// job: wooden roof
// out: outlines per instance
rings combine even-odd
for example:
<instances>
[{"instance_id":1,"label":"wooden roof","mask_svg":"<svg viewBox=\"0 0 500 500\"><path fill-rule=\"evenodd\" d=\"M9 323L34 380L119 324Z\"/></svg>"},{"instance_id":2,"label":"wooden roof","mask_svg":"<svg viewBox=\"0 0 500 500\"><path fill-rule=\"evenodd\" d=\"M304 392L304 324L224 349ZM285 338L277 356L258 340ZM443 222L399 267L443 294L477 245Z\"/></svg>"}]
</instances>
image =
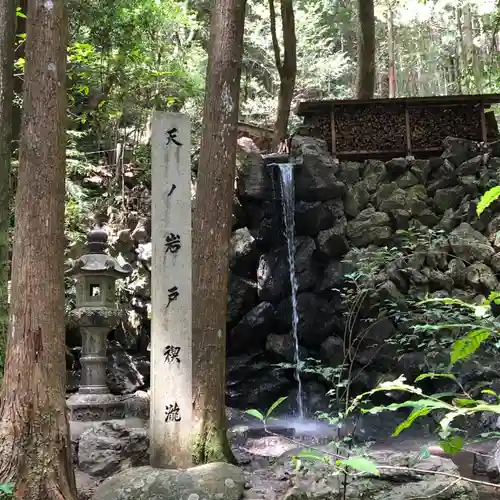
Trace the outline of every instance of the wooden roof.
<instances>
[{"instance_id":1,"label":"wooden roof","mask_svg":"<svg viewBox=\"0 0 500 500\"><path fill-rule=\"evenodd\" d=\"M364 100L353 99L351 100L327 100L305 101L300 102L296 107L295 112L298 116L302 116L310 114L322 114L326 112L330 112L334 107L353 107L355 106L362 107L374 105L401 105L412 106L433 105L450 106L463 105L467 104L474 105L481 104L488 105L500 103L500 94L481 94L479 95L460 95L440 96L418 97L387 98Z\"/></svg>"}]
</instances>

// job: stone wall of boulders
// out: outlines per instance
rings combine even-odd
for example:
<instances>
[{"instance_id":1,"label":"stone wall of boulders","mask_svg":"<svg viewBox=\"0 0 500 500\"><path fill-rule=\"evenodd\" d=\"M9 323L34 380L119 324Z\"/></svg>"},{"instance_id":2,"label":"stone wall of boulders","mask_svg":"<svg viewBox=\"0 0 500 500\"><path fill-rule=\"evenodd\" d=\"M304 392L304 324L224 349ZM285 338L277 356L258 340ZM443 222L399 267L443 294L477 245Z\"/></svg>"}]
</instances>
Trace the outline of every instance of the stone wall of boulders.
<instances>
[{"instance_id":1,"label":"stone wall of boulders","mask_svg":"<svg viewBox=\"0 0 500 500\"><path fill-rule=\"evenodd\" d=\"M296 268L298 284L297 304L299 315L298 333L302 358L320 359L328 366L337 366L344 361L344 306L338 292L345 282L346 260L353 249L391 247L398 231L410 227L430 228L441 235L439 246L429 248L404 266L391 266L377 276L379 289L396 300L411 294L433 294L471 299L497 288L500 269L500 216L495 203L479 218L476 214L477 200L487 189L500 184L500 142L485 150L481 144L453 138L446 138L442 157L426 159L395 158L389 161L337 162L330 156L323 141L308 137L294 136L289 160L295 163L295 182ZM265 408L277 398L294 392L293 370L279 367L280 363L293 361L294 343L291 333L291 292L278 179L274 168L268 165L280 159L272 156L263 157L249 139L240 138L234 206L228 322L228 402L230 406ZM360 386L372 386L382 372L403 373L418 363L419 353L409 352L396 358L386 342L398 326L389 320L377 321L364 335L364 347L357 351L353 369ZM304 373L306 404L311 411L327 407L325 393L329 388L325 379ZM366 368L368 357L373 364Z\"/></svg>"}]
</instances>

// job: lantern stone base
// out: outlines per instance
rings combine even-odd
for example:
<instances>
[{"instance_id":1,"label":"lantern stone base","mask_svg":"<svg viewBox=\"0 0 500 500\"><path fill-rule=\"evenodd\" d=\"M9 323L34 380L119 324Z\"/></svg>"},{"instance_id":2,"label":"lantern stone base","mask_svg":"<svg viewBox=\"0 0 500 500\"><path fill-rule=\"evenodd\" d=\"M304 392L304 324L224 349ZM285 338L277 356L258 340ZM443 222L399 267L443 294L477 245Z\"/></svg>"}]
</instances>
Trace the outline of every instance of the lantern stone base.
<instances>
[{"instance_id":1,"label":"lantern stone base","mask_svg":"<svg viewBox=\"0 0 500 500\"><path fill-rule=\"evenodd\" d=\"M135 418L139 418L145 420L149 420L149 395L141 390L136 393L128 395L98 394L85 394L79 393L71 395L67 400L67 404L69 411L69 421L75 421L86 422Z\"/></svg>"}]
</instances>

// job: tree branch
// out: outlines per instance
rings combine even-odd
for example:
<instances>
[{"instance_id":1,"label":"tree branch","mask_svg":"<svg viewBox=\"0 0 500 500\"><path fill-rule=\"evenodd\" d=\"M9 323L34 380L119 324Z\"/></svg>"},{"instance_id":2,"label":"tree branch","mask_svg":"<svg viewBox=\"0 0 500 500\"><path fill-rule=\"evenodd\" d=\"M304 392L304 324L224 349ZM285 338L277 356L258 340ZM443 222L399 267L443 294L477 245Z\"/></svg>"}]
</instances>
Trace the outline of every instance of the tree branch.
<instances>
[{"instance_id":1,"label":"tree branch","mask_svg":"<svg viewBox=\"0 0 500 500\"><path fill-rule=\"evenodd\" d=\"M279 72L281 73L282 66L280 50L276 29L276 13L275 9L274 0L269 0L270 23L272 42L275 60L276 66Z\"/></svg>"}]
</instances>

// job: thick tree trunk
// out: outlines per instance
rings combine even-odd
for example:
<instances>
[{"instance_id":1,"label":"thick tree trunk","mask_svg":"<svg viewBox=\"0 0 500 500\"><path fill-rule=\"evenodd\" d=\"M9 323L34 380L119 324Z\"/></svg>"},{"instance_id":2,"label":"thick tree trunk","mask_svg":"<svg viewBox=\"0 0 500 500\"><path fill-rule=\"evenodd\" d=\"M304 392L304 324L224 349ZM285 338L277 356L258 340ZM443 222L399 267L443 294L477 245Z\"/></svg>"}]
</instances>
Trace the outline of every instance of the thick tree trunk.
<instances>
[{"instance_id":1,"label":"thick tree trunk","mask_svg":"<svg viewBox=\"0 0 500 500\"><path fill-rule=\"evenodd\" d=\"M375 82L375 23L374 4L373 0L358 0L358 64L357 87L357 99L372 99L374 96Z\"/></svg>"},{"instance_id":2,"label":"thick tree trunk","mask_svg":"<svg viewBox=\"0 0 500 500\"><path fill-rule=\"evenodd\" d=\"M223 460L233 462L234 458L226 436L225 396L226 384L226 324L229 253L237 139L237 127L244 26L245 0L215 0L212 12L211 32L200 157L198 166L197 187L193 226L193 377L195 427L193 441L193 458L196 464Z\"/></svg>"},{"instance_id":3,"label":"thick tree trunk","mask_svg":"<svg viewBox=\"0 0 500 500\"><path fill-rule=\"evenodd\" d=\"M280 77L280 86L278 100L277 115L275 123L273 137L271 146L274 152L277 150L281 142L286 138L291 107L295 86L297 70L297 45L295 29L295 19L293 5L293 0L281 0L281 15L284 47L283 60L281 60L281 53L277 35L275 6L274 5L274 0L269 0L270 19L271 33L276 66Z\"/></svg>"},{"instance_id":4,"label":"thick tree trunk","mask_svg":"<svg viewBox=\"0 0 500 500\"><path fill-rule=\"evenodd\" d=\"M16 8L16 0L0 0L0 379L3 371L8 325L8 289L9 267L9 231L10 209L10 179L12 123L13 87L13 70Z\"/></svg>"},{"instance_id":5,"label":"thick tree trunk","mask_svg":"<svg viewBox=\"0 0 500 500\"><path fill-rule=\"evenodd\" d=\"M23 117L20 150L19 178L15 211L16 223L13 252L10 327L4 380L0 397L0 483L12 481L16 483L15 497L24 500L74 500L76 493L65 399L64 288L63 262L64 247L65 148L66 92L65 88L66 42L65 0L52 0L48 2L34 1L29 3Z\"/></svg>"}]
</instances>

